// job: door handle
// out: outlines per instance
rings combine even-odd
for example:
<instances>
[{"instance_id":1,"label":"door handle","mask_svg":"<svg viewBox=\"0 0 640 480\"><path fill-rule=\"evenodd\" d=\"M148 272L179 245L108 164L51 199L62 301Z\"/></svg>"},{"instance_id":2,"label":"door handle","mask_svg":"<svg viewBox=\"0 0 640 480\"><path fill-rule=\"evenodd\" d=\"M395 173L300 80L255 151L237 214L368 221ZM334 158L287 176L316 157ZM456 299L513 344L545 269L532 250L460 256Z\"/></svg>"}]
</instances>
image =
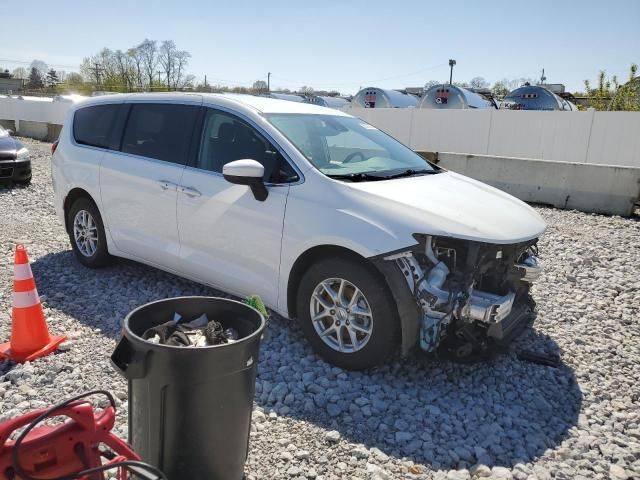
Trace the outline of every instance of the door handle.
<instances>
[{"instance_id":1,"label":"door handle","mask_svg":"<svg viewBox=\"0 0 640 480\"><path fill-rule=\"evenodd\" d=\"M182 186L181 188L180 186L180 191L190 197L197 197L201 196L201 192L195 188L193 187L186 187Z\"/></svg>"},{"instance_id":2,"label":"door handle","mask_svg":"<svg viewBox=\"0 0 640 480\"><path fill-rule=\"evenodd\" d=\"M174 183L167 180L159 180L157 181L160 185L160 187L161 189L166 191L167 190L171 187L177 188L177 184Z\"/></svg>"}]
</instances>

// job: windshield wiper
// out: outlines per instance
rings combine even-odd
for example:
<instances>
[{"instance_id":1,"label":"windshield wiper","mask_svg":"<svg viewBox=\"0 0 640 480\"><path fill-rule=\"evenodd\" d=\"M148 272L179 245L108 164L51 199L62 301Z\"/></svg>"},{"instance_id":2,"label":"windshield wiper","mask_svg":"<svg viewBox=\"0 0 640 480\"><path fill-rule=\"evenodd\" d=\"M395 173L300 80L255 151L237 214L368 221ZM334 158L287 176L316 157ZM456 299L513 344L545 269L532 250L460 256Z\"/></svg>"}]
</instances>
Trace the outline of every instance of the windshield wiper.
<instances>
[{"instance_id":1,"label":"windshield wiper","mask_svg":"<svg viewBox=\"0 0 640 480\"><path fill-rule=\"evenodd\" d=\"M441 170L428 170L424 169L420 170L408 169L404 171L396 174L388 175L381 178L388 179L392 179L396 178L407 177L415 175L430 174L436 174L441 172Z\"/></svg>"},{"instance_id":2,"label":"windshield wiper","mask_svg":"<svg viewBox=\"0 0 640 480\"><path fill-rule=\"evenodd\" d=\"M389 178L385 176L373 175L367 172L359 172L361 173L339 174L325 174L330 178L338 180L347 180L355 182L362 181L366 181L385 180Z\"/></svg>"},{"instance_id":3,"label":"windshield wiper","mask_svg":"<svg viewBox=\"0 0 640 480\"><path fill-rule=\"evenodd\" d=\"M441 170L431 170L421 169L417 170L413 169L408 169L399 173L389 175L381 174L381 172L364 172L345 174L325 174L332 179L355 181L353 182L362 181L367 181L386 180L416 175L431 174L436 174L441 172Z\"/></svg>"}]
</instances>

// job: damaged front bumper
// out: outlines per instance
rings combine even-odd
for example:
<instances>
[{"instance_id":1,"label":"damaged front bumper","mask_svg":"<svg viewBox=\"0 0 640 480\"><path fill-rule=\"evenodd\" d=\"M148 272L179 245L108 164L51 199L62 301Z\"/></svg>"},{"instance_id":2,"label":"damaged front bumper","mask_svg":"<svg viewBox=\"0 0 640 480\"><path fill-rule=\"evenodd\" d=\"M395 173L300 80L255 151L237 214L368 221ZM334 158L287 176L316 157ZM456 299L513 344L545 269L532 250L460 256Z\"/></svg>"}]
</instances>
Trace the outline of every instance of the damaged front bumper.
<instances>
[{"instance_id":1,"label":"damaged front bumper","mask_svg":"<svg viewBox=\"0 0 640 480\"><path fill-rule=\"evenodd\" d=\"M418 341L422 351L433 352L444 349L459 358L488 349L492 344L510 342L533 320L534 304L529 295L529 286L543 271L537 256L536 240L510 245L496 245L425 235L416 237L419 245L409 250L383 256L377 263L389 283L399 309L403 329L402 353L406 354ZM409 301L413 308L402 305Z\"/></svg>"}]
</instances>

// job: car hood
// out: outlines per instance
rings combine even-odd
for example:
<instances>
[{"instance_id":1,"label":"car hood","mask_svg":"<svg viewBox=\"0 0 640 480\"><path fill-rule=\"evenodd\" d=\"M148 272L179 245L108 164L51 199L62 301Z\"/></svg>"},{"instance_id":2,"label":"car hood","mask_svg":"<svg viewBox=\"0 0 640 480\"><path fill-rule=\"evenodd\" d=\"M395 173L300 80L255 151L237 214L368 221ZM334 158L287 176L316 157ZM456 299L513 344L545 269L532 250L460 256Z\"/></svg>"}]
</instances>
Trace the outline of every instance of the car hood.
<instances>
[{"instance_id":1,"label":"car hood","mask_svg":"<svg viewBox=\"0 0 640 480\"><path fill-rule=\"evenodd\" d=\"M378 214L383 214L391 222L401 222L419 234L429 234L499 244L515 243L532 239L541 235L546 228L545 222L536 211L525 203L502 191L483 183L449 171L441 173L380 181L352 183L345 183L349 188L367 194L355 196L368 203L367 207Z\"/></svg>"},{"instance_id":2,"label":"car hood","mask_svg":"<svg viewBox=\"0 0 640 480\"><path fill-rule=\"evenodd\" d=\"M22 144L9 136L10 137L0 137L0 160L8 160L15 159L17 151L22 148Z\"/></svg>"}]
</instances>

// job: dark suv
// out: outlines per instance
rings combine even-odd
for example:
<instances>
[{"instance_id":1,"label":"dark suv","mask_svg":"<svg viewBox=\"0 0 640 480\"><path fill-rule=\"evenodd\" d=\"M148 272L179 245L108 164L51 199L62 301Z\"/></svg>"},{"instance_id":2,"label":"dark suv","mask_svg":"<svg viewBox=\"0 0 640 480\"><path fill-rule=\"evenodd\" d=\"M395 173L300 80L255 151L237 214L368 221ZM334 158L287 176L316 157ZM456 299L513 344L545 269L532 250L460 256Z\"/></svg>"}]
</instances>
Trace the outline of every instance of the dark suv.
<instances>
[{"instance_id":1,"label":"dark suv","mask_svg":"<svg viewBox=\"0 0 640 480\"><path fill-rule=\"evenodd\" d=\"M5 181L13 181L14 183L26 185L30 183L32 176L29 152L20 141L10 136L10 132L0 126L0 182Z\"/></svg>"}]
</instances>

